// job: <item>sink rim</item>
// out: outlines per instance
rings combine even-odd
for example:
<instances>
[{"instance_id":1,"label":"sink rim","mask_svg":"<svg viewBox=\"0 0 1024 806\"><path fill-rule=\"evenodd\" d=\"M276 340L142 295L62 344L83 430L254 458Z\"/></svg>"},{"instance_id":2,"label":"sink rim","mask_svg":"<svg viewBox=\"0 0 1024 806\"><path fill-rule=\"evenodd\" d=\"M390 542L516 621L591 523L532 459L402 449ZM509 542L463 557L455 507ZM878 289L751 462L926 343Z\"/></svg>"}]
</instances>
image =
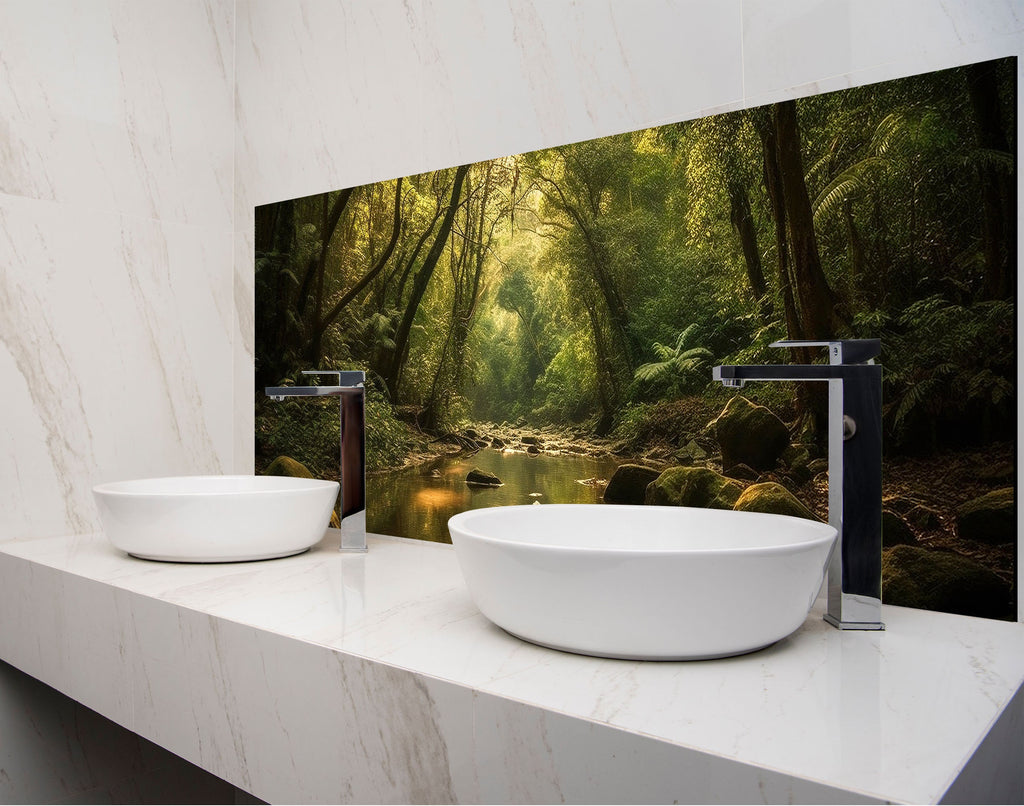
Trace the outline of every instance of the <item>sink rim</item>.
<instances>
[{"instance_id":1,"label":"sink rim","mask_svg":"<svg viewBox=\"0 0 1024 806\"><path fill-rule=\"evenodd\" d=\"M202 474L130 479L100 483L92 487L94 494L131 497L151 496L166 497L255 495L267 495L321 489L339 485L335 481L312 478L279 476L235 474L224 475L212 474ZM222 482L250 482L255 485L248 489L242 487L218 489L146 489L148 485L165 484L170 482L203 482L216 484Z\"/></svg>"},{"instance_id":2,"label":"sink rim","mask_svg":"<svg viewBox=\"0 0 1024 806\"><path fill-rule=\"evenodd\" d=\"M474 539L523 547L527 546L541 550L562 550L570 552L606 552L612 554L701 555L757 553L783 553L833 542L839 532L828 523L783 514L691 507L680 507L660 505L610 504L590 504L545 504L540 506L528 504L485 507L462 511L448 519L449 529L454 526ZM612 517L624 517L631 512L651 512L657 510L667 513L683 511L690 513L706 513L709 518L724 518L764 522L788 523L810 533L819 532L806 538L783 543L771 542L760 545L696 547L686 546L611 546L583 545L558 542L542 542L514 537L498 536L483 533L469 524L475 517L496 517L500 511L540 513L541 508L549 510L614 510Z\"/></svg>"}]
</instances>

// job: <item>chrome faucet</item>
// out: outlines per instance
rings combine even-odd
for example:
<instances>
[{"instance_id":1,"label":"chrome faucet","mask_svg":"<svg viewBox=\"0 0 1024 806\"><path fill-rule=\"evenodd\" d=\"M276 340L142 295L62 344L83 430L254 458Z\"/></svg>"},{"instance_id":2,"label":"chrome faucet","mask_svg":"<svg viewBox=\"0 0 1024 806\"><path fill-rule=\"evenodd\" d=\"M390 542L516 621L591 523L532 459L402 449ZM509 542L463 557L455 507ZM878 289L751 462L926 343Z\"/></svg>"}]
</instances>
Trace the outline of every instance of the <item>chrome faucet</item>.
<instances>
[{"instance_id":1,"label":"chrome faucet","mask_svg":"<svg viewBox=\"0 0 1024 806\"><path fill-rule=\"evenodd\" d=\"M784 340L772 343L771 347L828 347L829 365L775 365L763 366L721 365L713 368L713 378L728 387L740 388L748 381L829 381L828 443L828 479L829 523L839 532L838 545L829 560L826 621L839 629L882 630L881 611L881 519L882 501L881 478L881 388L882 368L873 361L880 351L880 340L876 339L829 341Z\"/></svg>"},{"instance_id":2,"label":"chrome faucet","mask_svg":"<svg viewBox=\"0 0 1024 806\"><path fill-rule=\"evenodd\" d=\"M335 375L338 383L331 386L309 386L267 387L264 392L273 400L280 401L287 397L338 397L340 401L340 479L341 493L340 516L340 551L363 552L367 551L366 536L365 488L365 373L361 371L330 371L308 370L302 373L310 376Z\"/></svg>"}]
</instances>

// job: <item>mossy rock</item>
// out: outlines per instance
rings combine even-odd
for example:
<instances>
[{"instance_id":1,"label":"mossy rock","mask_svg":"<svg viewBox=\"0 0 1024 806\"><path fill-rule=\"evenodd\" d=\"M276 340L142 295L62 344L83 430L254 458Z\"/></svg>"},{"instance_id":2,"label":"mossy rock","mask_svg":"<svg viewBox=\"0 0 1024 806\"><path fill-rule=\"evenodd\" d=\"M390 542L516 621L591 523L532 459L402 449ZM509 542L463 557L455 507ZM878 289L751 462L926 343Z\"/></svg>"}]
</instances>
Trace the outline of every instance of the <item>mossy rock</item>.
<instances>
[{"instance_id":1,"label":"mossy rock","mask_svg":"<svg viewBox=\"0 0 1024 806\"><path fill-rule=\"evenodd\" d=\"M917 540L913 531L907 522L895 512L889 509L882 509L882 544L884 549L900 545L917 545Z\"/></svg>"},{"instance_id":2,"label":"mossy rock","mask_svg":"<svg viewBox=\"0 0 1024 806\"><path fill-rule=\"evenodd\" d=\"M757 471L745 464L741 463L733 465L723 472L730 478L742 481L756 481L760 475Z\"/></svg>"},{"instance_id":3,"label":"mossy rock","mask_svg":"<svg viewBox=\"0 0 1024 806\"><path fill-rule=\"evenodd\" d=\"M503 486L502 480L498 477L474 467L469 472L466 477L465 482L468 486L475 487L498 487Z\"/></svg>"},{"instance_id":4,"label":"mossy rock","mask_svg":"<svg viewBox=\"0 0 1024 806\"><path fill-rule=\"evenodd\" d=\"M629 504L644 504L647 486L660 475L660 471L646 466L634 464L623 464L617 468L611 478L603 495L603 499L606 503Z\"/></svg>"},{"instance_id":5,"label":"mossy rock","mask_svg":"<svg viewBox=\"0 0 1024 806\"><path fill-rule=\"evenodd\" d=\"M957 512L957 520L958 532L961 537L990 544L1001 544L1013 542L1016 538L1016 523L1013 487L1006 487L985 494L962 505Z\"/></svg>"},{"instance_id":6,"label":"mossy rock","mask_svg":"<svg viewBox=\"0 0 1024 806\"><path fill-rule=\"evenodd\" d=\"M280 455L264 470L264 475L275 476L303 478L315 478L309 469L302 463L288 456Z\"/></svg>"},{"instance_id":7,"label":"mossy rock","mask_svg":"<svg viewBox=\"0 0 1024 806\"><path fill-rule=\"evenodd\" d=\"M731 509L743 491L742 485L707 468L699 467L673 467L664 471L646 487L645 503L653 505L684 506L723 509Z\"/></svg>"},{"instance_id":8,"label":"mossy rock","mask_svg":"<svg viewBox=\"0 0 1024 806\"><path fill-rule=\"evenodd\" d=\"M729 402L714 422L716 437L721 447L723 466L726 470L738 464L744 464L758 471L768 470L775 467L781 455L789 445L790 441L787 427L777 416L764 406L755 405L742 396L735 396Z\"/></svg>"},{"instance_id":9,"label":"mossy rock","mask_svg":"<svg viewBox=\"0 0 1024 806\"><path fill-rule=\"evenodd\" d=\"M676 458L689 464L701 462L707 459L708 455L706 451L695 441L690 439L685 446L679 449L675 454Z\"/></svg>"},{"instance_id":10,"label":"mossy rock","mask_svg":"<svg viewBox=\"0 0 1024 806\"><path fill-rule=\"evenodd\" d=\"M780 456L781 461L791 470L799 468L806 468L812 459L811 453L809 447L805 444L791 444L784 450Z\"/></svg>"},{"instance_id":11,"label":"mossy rock","mask_svg":"<svg viewBox=\"0 0 1024 806\"><path fill-rule=\"evenodd\" d=\"M783 486L775 482L767 482L751 485L744 490L733 506L734 510L793 516L813 520L820 520L805 505Z\"/></svg>"},{"instance_id":12,"label":"mossy rock","mask_svg":"<svg viewBox=\"0 0 1024 806\"><path fill-rule=\"evenodd\" d=\"M828 460L823 458L818 458L810 461L807 466L807 470L812 478L816 476L820 473L828 471Z\"/></svg>"},{"instance_id":13,"label":"mossy rock","mask_svg":"<svg viewBox=\"0 0 1024 806\"><path fill-rule=\"evenodd\" d=\"M1008 618L1013 616L1013 603L1010 585L989 569L971 559L950 552L932 551L917 546L899 545L883 551L883 601L887 604L989 618Z\"/></svg>"}]
</instances>

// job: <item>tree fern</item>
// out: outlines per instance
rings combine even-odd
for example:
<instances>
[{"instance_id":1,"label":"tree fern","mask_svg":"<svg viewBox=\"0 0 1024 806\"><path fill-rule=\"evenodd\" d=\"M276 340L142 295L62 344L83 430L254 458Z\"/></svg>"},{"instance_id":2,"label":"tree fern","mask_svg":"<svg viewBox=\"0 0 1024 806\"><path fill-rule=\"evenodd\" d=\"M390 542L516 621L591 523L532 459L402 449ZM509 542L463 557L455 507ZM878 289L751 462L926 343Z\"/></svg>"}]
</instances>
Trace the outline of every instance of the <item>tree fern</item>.
<instances>
[{"instance_id":1,"label":"tree fern","mask_svg":"<svg viewBox=\"0 0 1024 806\"><path fill-rule=\"evenodd\" d=\"M680 333L674 346L669 346L656 342L651 346L660 361L646 363L637 368L634 374L635 380L647 382L662 380L677 381L683 386L689 378L703 368L705 362L712 357L710 351L700 346L690 346L698 334L698 326L692 323Z\"/></svg>"}]
</instances>

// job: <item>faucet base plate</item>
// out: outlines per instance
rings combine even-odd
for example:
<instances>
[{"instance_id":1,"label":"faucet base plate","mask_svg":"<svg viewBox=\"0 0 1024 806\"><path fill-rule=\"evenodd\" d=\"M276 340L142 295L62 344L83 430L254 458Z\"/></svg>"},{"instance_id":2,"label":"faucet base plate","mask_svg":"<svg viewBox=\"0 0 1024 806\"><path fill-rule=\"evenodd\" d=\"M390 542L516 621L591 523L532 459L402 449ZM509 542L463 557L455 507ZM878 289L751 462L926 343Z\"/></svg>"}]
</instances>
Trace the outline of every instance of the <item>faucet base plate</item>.
<instances>
[{"instance_id":1,"label":"faucet base plate","mask_svg":"<svg viewBox=\"0 0 1024 806\"><path fill-rule=\"evenodd\" d=\"M829 614L825 614L823 618L828 623L837 629L846 630L883 631L886 629L884 622L845 622L835 618Z\"/></svg>"}]
</instances>

